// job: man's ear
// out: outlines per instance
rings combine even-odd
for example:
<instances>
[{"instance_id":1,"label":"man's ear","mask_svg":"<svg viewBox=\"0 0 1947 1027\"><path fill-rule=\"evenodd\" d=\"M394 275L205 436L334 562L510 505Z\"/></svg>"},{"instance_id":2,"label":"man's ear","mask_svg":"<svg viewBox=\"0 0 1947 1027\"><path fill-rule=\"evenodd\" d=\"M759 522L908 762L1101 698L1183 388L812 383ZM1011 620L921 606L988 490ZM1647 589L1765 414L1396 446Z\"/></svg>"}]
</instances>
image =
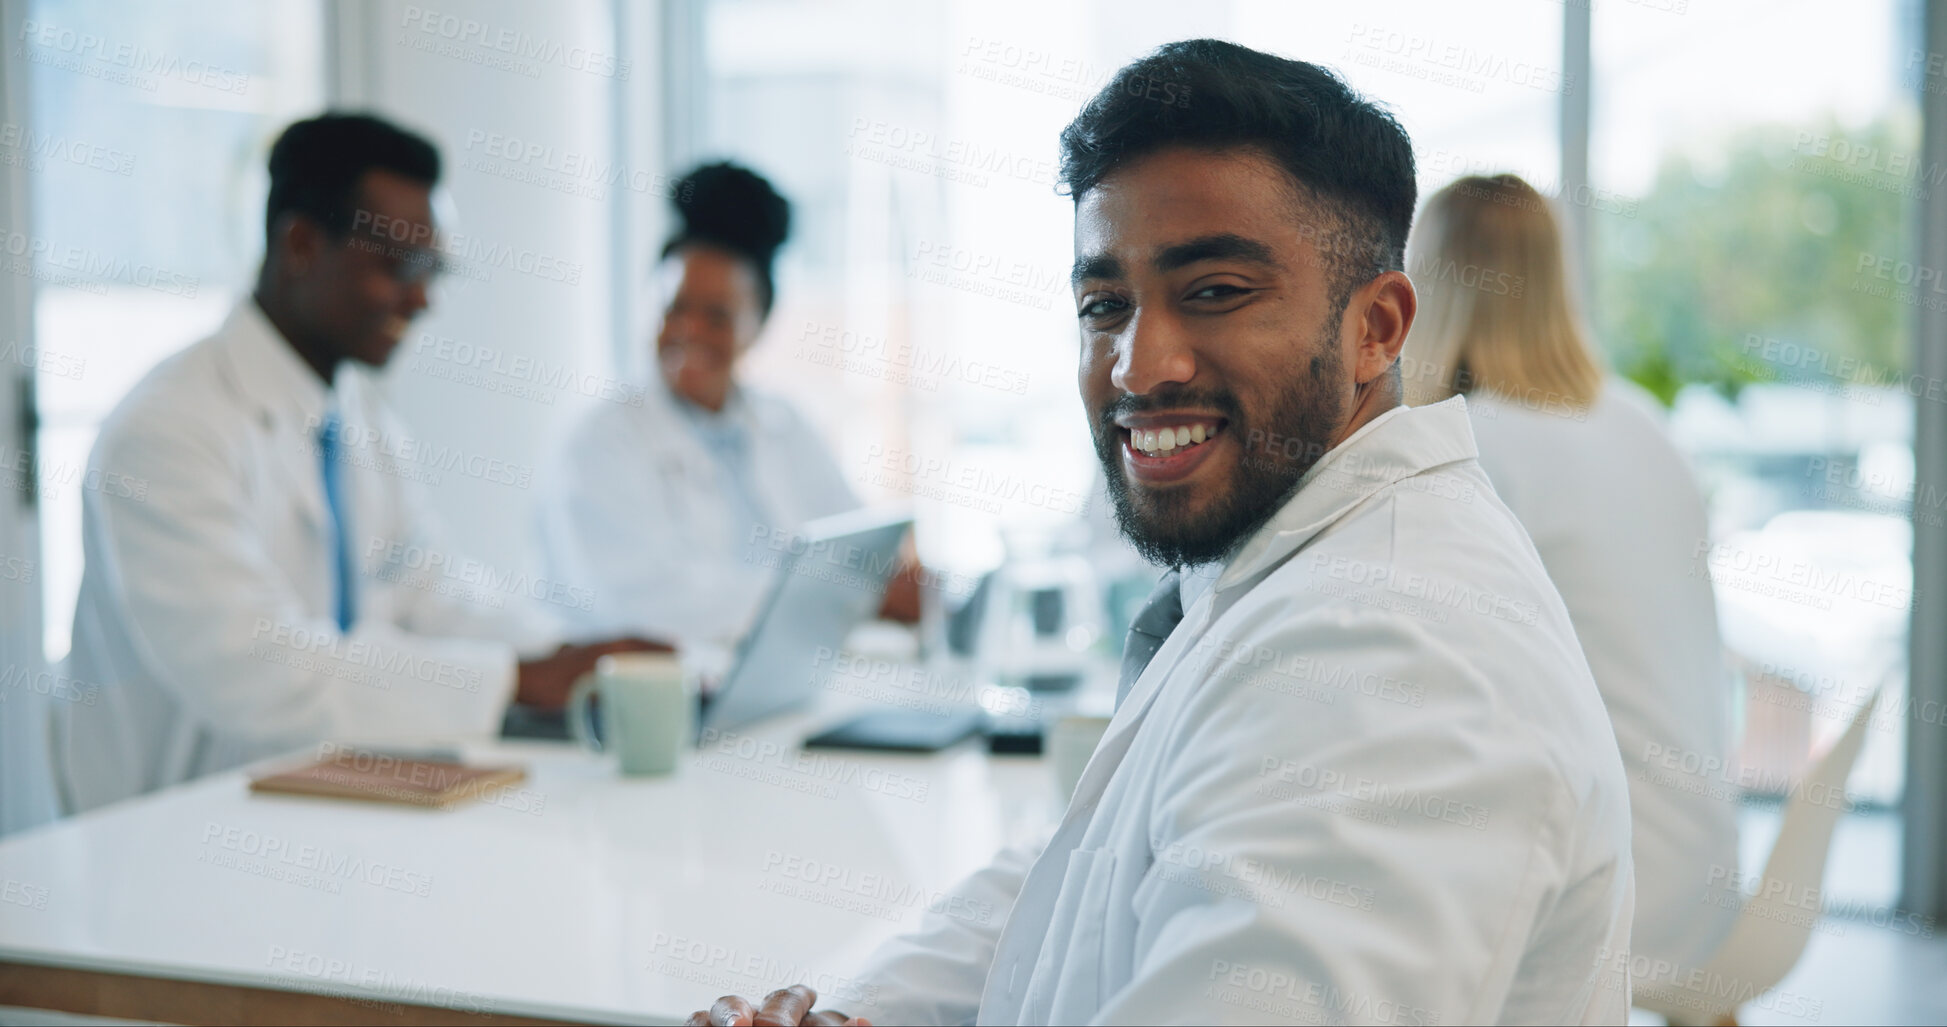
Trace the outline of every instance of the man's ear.
<instances>
[{"instance_id":1,"label":"man's ear","mask_svg":"<svg viewBox=\"0 0 1947 1027\"><path fill-rule=\"evenodd\" d=\"M1385 271L1356 291L1347 303L1348 328L1355 348L1354 377L1356 384L1367 384L1395 365L1403 347L1417 310L1417 298L1411 282L1402 271Z\"/></svg>"},{"instance_id":2,"label":"man's ear","mask_svg":"<svg viewBox=\"0 0 1947 1027\"><path fill-rule=\"evenodd\" d=\"M287 269L296 274L304 274L317 259L327 240L322 228L312 219L293 213L286 213L279 218L271 237L272 252Z\"/></svg>"}]
</instances>

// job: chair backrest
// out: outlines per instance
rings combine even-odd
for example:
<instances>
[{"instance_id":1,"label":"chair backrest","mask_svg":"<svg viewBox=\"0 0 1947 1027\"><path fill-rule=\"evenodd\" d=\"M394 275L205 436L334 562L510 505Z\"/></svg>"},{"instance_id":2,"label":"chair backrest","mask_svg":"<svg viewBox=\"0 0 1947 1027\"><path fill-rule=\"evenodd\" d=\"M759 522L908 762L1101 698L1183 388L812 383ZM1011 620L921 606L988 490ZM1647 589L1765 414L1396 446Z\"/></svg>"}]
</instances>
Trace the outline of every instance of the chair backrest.
<instances>
[{"instance_id":1,"label":"chair backrest","mask_svg":"<svg viewBox=\"0 0 1947 1027\"><path fill-rule=\"evenodd\" d=\"M1711 1023L1730 1017L1739 1006L1778 984L1798 961L1822 912L1821 886L1833 832L1846 807L1845 784L1862 749L1881 689L1876 689L1855 714L1840 739L1815 763L1786 803L1778 833L1755 893L1744 896L1737 922L1716 952L1700 968L1681 968L1635 984L1633 1005L1665 1016L1672 1023Z\"/></svg>"}]
</instances>

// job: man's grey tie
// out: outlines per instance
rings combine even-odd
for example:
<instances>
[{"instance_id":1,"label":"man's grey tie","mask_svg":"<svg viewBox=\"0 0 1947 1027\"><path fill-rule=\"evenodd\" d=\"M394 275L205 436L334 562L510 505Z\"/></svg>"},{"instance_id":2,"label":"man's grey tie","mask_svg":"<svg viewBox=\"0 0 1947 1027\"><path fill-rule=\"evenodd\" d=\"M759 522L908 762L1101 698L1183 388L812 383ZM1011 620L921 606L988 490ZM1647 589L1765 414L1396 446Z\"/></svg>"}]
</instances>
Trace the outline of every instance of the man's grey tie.
<instances>
[{"instance_id":1,"label":"man's grey tie","mask_svg":"<svg viewBox=\"0 0 1947 1027\"><path fill-rule=\"evenodd\" d=\"M1161 577L1144 605L1133 619L1128 633L1121 665L1116 704L1118 709L1146 667L1183 617L1179 570L1173 567Z\"/></svg>"}]
</instances>

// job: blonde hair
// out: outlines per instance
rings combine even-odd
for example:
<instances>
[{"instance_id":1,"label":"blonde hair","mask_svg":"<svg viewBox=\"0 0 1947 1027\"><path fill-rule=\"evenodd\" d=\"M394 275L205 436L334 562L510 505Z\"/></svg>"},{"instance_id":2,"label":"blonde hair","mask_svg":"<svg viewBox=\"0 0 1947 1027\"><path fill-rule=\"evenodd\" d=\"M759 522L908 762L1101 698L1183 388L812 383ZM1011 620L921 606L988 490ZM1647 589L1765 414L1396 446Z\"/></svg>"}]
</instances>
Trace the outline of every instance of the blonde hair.
<instances>
[{"instance_id":1,"label":"blonde hair","mask_svg":"<svg viewBox=\"0 0 1947 1027\"><path fill-rule=\"evenodd\" d=\"M1419 309L1401 362L1407 402L1418 405L1477 390L1527 406L1559 412L1590 407L1600 390L1604 371L1589 342L1571 293L1561 231L1549 201L1517 175L1505 174L1489 177L1469 176L1446 186L1428 199L1407 247L1407 271L1419 295Z\"/></svg>"}]
</instances>

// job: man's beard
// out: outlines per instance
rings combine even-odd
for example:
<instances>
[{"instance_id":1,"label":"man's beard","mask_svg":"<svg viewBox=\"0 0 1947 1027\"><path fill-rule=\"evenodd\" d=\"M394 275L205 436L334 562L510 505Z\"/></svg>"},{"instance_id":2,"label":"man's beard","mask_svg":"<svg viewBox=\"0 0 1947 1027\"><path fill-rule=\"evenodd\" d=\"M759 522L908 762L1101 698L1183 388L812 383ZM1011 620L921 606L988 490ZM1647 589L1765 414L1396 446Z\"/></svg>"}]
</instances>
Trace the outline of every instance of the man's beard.
<instances>
[{"instance_id":1,"label":"man's beard","mask_svg":"<svg viewBox=\"0 0 1947 1027\"><path fill-rule=\"evenodd\" d=\"M1315 343L1307 371L1292 378L1260 425L1245 418L1235 395L1227 390L1196 391L1174 386L1146 396L1122 395L1102 412L1092 429L1119 529L1145 559L1162 566L1196 565L1224 558L1265 524L1295 492L1302 477L1325 452L1327 441L1340 425L1344 401L1338 389L1343 366L1336 345L1337 318L1329 318ZM1126 414L1185 408L1213 409L1226 419L1223 434L1234 434L1243 452L1231 480L1216 487L1224 490L1201 512L1193 512L1194 501L1205 497L1206 489L1185 485L1157 488L1130 486L1122 463L1123 435L1114 418Z\"/></svg>"}]
</instances>

